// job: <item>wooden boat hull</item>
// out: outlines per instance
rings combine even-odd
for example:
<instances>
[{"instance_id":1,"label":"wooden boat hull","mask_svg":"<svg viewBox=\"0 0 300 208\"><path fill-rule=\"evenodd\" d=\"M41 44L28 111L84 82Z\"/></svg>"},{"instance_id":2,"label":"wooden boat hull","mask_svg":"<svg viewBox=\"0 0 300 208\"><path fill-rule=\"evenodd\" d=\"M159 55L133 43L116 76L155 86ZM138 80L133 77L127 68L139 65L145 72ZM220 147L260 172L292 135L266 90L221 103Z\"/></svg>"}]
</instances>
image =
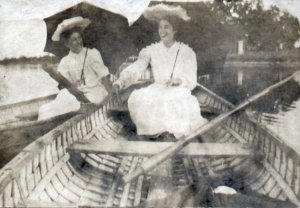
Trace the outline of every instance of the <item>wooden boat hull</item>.
<instances>
[{"instance_id":1,"label":"wooden boat hull","mask_svg":"<svg viewBox=\"0 0 300 208\"><path fill-rule=\"evenodd\" d=\"M17 125L18 127L22 127L22 124L25 124L33 121L37 119L39 107L55 99L56 95L57 94L52 94L54 95L51 95L26 101L10 104L0 106L0 115L1 119L0 124L0 131L6 130L8 128L12 125Z\"/></svg>"},{"instance_id":2,"label":"wooden boat hull","mask_svg":"<svg viewBox=\"0 0 300 208\"><path fill-rule=\"evenodd\" d=\"M0 152L0 169L15 156L20 152L29 144L56 127L61 124L75 115L75 113L71 113L66 115L65 115L39 122L34 122L34 125L28 125L32 122L26 124L26 126L23 122L22 126L14 126L14 128L9 128L0 132L0 139L1 143Z\"/></svg>"},{"instance_id":3,"label":"wooden boat hull","mask_svg":"<svg viewBox=\"0 0 300 208\"><path fill-rule=\"evenodd\" d=\"M84 113L86 109L94 107L92 104L86 104L82 105L82 108L78 111L71 112L46 119L38 120L38 113L39 107L55 99L56 95L57 94L48 96L31 100L13 104L2 106L0 108L0 115L1 119L0 128L0 142L1 140L0 155L1 159L0 164L0 168L21 151L25 147L36 139L45 134L51 130L77 114Z\"/></svg>"},{"instance_id":4,"label":"wooden boat hull","mask_svg":"<svg viewBox=\"0 0 300 208\"><path fill-rule=\"evenodd\" d=\"M134 126L129 124L129 117L123 112L111 112L117 109L126 109L126 102L134 87L130 87L118 97L114 97L98 109L86 115L77 115L30 144L3 168L0 172L0 206L33 206L38 207L49 206L53 207L102 206L137 206L149 203L148 198L155 177L150 172L127 184L122 183L122 176L136 169L149 156L133 155L99 154L68 150L77 142L92 141L125 141L136 140ZM172 160L172 178L173 186L178 189L205 181L212 187L223 185L231 186L241 193L256 197L262 195L267 198L278 200L287 205L291 203L299 206L300 192L300 156L290 148L282 143L279 139L267 130L248 119L245 113L241 111L232 115L214 129L207 132L196 138L194 142L243 143L253 145L259 154L251 156L240 155L214 156L175 156ZM215 112L225 112L233 107L230 103L199 86L194 93L202 107L207 106Z\"/></svg>"}]
</instances>

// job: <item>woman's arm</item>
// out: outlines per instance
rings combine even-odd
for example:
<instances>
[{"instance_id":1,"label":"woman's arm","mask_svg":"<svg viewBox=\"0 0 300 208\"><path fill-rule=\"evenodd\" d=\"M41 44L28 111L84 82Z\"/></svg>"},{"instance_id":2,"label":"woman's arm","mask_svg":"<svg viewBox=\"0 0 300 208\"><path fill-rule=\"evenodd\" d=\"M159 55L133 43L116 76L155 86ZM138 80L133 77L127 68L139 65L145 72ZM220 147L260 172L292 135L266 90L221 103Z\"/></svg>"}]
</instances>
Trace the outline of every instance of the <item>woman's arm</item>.
<instances>
[{"instance_id":1,"label":"woman's arm","mask_svg":"<svg viewBox=\"0 0 300 208\"><path fill-rule=\"evenodd\" d=\"M110 80L110 75L108 75L104 77L101 79L101 82L104 86L107 92L111 92L112 88L112 84Z\"/></svg>"},{"instance_id":2,"label":"woman's arm","mask_svg":"<svg viewBox=\"0 0 300 208\"><path fill-rule=\"evenodd\" d=\"M63 57L65 58L62 58L58 66L57 71L63 76L72 84L75 86L79 86L80 85L80 81L77 80L72 76L70 71L73 70L70 67L69 63L69 59L67 57Z\"/></svg>"},{"instance_id":3,"label":"woman's arm","mask_svg":"<svg viewBox=\"0 0 300 208\"><path fill-rule=\"evenodd\" d=\"M147 47L143 49L142 49L139 55L138 60L124 69L120 74L120 76L118 80L114 82L114 84L115 88L119 88L120 89L125 88L138 81L142 72L146 70L149 64L151 59L150 53L149 49L151 48Z\"/></svg>"},{"instance_id":4,"label":"woman's arm","mask_svg":"<svg viewBox=\"0 0 300 208\"><path fill-rule=\"evenodd\" d=\"M92 49L88 51L88 56L90 56L90 58L89 58L92 68L94 71L96 73L98 82L102 82L102 79L105 77L109 76L109 71L107 67L105 65L103 61L102 57L100 53L97 49Z\"/></svg>"},{"instance_id":5,"label":"woman's arm","mask_svg":"<svg viewBox=\"0 0 300 208\"><path fill-rule=\"evenodd\" d=\"M180 86L185 87L191 90L197 85L197 61L195 52L189 47L187 45L182 52L182 56L180 59L180 66L177 68L179 69L175 74L174 78L180 79L182 81L181 82Z\"/></svg>"}]
</instances>

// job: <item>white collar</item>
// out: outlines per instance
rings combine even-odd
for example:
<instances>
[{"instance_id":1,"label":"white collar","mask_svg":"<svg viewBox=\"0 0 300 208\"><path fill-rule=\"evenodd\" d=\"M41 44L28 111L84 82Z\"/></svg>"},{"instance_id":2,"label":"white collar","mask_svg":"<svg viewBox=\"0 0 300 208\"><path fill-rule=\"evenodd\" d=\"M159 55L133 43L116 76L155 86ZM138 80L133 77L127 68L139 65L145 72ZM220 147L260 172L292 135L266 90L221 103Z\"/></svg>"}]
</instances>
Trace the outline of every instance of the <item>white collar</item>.
<instances>
[{"instance_id":1,"label":"white collar","mask_svg":"<svg viewBox=\"0 0 300 208\"><path fill-rule=\"evenodd\" d=\"M160 43L162 46L163 50L165 50L167 52L177 51L179 47L180 43L176 41L175 41L171 47L169 47L169 48L164 45L162 41L160 41Z\"/></svg>"},{"instance_id":2,"label":"white collar","mask_svg":"<svg viewBox=\"0 0 300 208\"><path fill-rule=\"evenodd\" d=\"M169 50L173 49L171 48L176 48L177 45L178 47L179 42L175 41L174 42L170 47L166 47L162 41L160 41L161 45L165 48Z\"/></svg>"},{"instance_id":3,"label":"white collar","mask_svg":"<svg viewBox=\"0 0 300 208\"><path fill-rule=\"evenodd\" d=\"M85 54L87 49L86 47L83 47L81 51L79 53L75 53L70 50L69 51L69 55L72 56L80 56Z\"/></svg>"}]
</instances>

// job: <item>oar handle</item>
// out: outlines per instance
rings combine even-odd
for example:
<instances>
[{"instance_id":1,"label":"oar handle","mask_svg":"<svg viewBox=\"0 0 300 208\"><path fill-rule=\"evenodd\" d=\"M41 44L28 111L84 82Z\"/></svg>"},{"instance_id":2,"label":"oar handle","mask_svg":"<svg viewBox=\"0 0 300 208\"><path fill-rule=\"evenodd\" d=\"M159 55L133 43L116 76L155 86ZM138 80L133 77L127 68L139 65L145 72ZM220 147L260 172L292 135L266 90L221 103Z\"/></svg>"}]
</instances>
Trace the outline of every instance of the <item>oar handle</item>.
<instances>
[{"instance_id":1,"label":"oar handle","mask_svg":"<svg viewBox=\"0 0 300 208\"><path fill-rule=\"evenodd\" d=\"M69 92L75 96L79 101L86 103L90 103L90 102L84 94L84 93L79 90L68 80L61 74L57 71L51 66L47 64L43 64L42 66L43 70L47 72L50 76L65 88L69 90Z\"/></svg>"},{"instance_id":2,"label":"oar handle","mask_svg":"<svg viewBox=\"0 0 300 208\"><path fill-rule=\"evenodd\" d=\"M140 166L134 171L128 174L123 177L123 182L126 183L127 183L141 175L147 172L164 161L184 147L187 142L187 140L180 140L173 145L164 150L157 154L153 156L147 160Z\"/></svg>"},{"instance_id":3,"label":"oar handle","mask_svg":"<svg viewBox=\"0 0 300 208\"><path fill-rule=\"evenodd\" d=\"M121 181L125 184L133 180L141 175L143 175L146 171L144 170L142 166L139 166L136 170L124 176L123 176L122 180L124 181Z\"/></svg>"}]
</instances>

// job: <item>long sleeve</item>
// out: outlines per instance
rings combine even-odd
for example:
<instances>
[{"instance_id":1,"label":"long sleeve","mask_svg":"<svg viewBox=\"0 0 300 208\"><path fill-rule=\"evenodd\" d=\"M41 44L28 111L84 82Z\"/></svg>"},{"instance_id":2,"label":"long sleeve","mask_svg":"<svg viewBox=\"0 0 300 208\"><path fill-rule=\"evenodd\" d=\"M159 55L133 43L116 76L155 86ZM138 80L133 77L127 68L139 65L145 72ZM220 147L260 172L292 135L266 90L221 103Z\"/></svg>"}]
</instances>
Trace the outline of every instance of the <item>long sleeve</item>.
<instances>
[{"instance_id":1,"label":"long sleeve","mask_svg":"<svg viewBox=\"0 0 300 208\"><path fill-rule=\"evenodd\" d=\"M101 55L98 50L94 49L92 49L88 54L90 57L89 61L92 69L97 75L97 78L99 82L101 79L109 74L109 71L107 67L105 66L102 58Z\"/></svg>"},{"instance_id":2,"label":"long sleeve","mask_svg":"<svg viewBox=\"0 0 300 208\"><path fill-rule=\"evenodd\" d=\"M180 60L180 64L178 72L176 73L174 77L176 78L180 78L182 81L182 82L181 86L187 88L191 90L197 85L197 64L196 55L192 49L187 46L183 48L183 51Z\"/></svg>"},{"instance_id":3,"label":"long sleeve","mask_svg":"<svg viewBox=\"0 0 300 208\"><path fill-rule=\"evenodd\" d=\"M137 61L127 67L120 73L120 77L119 78L114 84L116 84L120 85L121 88L125 88L138 81L139 78L142 72L145 71L149 64L151 59L149 46L145 48L140 51L139 56Z\"/></svg>"},{"instance_id":4,"label":"long sleeve","mask_svg":"<svg viewBox=\"0 0 300 208\"><path fill-rule=\"evenodd\" d=\"M67 79L72 83L75 84L76 80L75 81L74 77L71 76L69 65L67 62L69 62L65 59L67 58L63 58L60 62L58 66L58 72L60 73Z\"/></svg>"}]
</instances>

